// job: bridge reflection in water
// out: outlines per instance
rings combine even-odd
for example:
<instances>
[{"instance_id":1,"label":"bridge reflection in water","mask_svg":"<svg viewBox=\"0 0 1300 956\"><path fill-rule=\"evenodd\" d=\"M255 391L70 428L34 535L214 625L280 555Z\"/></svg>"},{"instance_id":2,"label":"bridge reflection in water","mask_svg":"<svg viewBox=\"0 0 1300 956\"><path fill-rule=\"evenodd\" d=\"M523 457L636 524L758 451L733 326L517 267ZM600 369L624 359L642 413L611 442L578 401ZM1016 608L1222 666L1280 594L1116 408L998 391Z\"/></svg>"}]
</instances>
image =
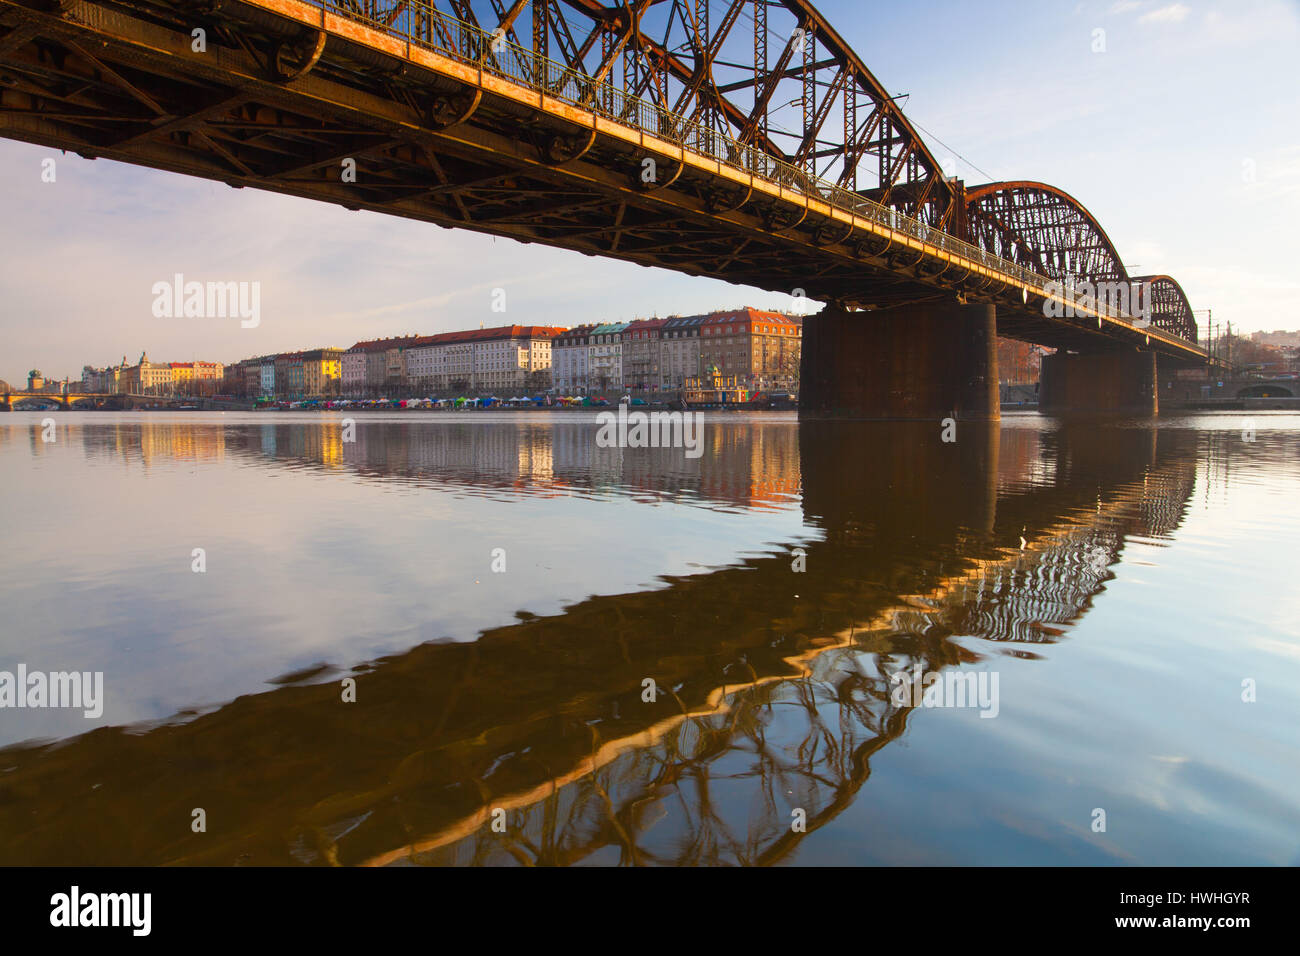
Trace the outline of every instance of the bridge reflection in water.
<instances>
[{"instance_id":1,"label":"bridge reflection in water","mask_svg":"<svg viewBox=\"0 0 1300 956\"><path fill-rule=\"evenodd\" d=\"M467 426L364 422L355 444L339 444L335 424L214 427L159 423L82 431L87 455L239 456L267 467L337 468L362 476L491 494L613 491L749 507L801 507L810 532L804 574L792 573L789 552L764 553L707 573L663 579L662 589L584 599L558 614L488 630L472 643L432 643L356 667L358 701L341 706L338 683L292 684L239 699L189 721L144 729L106 728L50 746L22 745L3 751L0 808L3 863L188 864L766 864L789 858L806 835L791 830L792 809L806 810L809 834L836 817L870 780L872 756L926 716L890 702L888 674L920 664L926 671L977 664L971 636L1000 642L1007 652L1032 659L1034 645L1059 640L1102 590L1126 535L1165 536L1181 519L1196 476L1194 432L1072 426L1050 431L966 427L955 444L940 444L934 427L903 424L710 425L704 458L694 462L673 451L598 449L592 424L513 422ZM200 835L157 826L160 819L187 819L196 805L221 824ZM655 703L642 701L645 677L661 690ZM505 811L506 833L491 828L495 810Z\"/></svg>"}]
</instances>

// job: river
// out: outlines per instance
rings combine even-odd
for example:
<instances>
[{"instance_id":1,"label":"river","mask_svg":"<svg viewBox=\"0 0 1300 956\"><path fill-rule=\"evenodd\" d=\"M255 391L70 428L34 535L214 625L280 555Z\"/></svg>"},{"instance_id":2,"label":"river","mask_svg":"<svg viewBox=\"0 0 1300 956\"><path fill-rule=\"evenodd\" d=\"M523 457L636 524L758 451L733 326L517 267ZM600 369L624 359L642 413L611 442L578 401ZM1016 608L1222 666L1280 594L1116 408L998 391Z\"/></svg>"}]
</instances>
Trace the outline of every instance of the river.
<instances>
[{"instance_id":1,"label":"river","mask_svg":"<svg viewBox=\"0 0 1300 956\"><path fill-rule=\"evenodd\" d=\"M0 707L0 864L730 864L1300 864L1300 589L1296 588L1300 416L1267 411L1067 425L1031 414L1006 414L1000 426L960 425L949 442L930 424L803 424L785 413L709 413L698 458L678 448L602 448L594 413L357 413L350 426L335 413L16 413L0 416L2 671L102 673L102 714L69 707Z\"/></svg>"}]
</instances>

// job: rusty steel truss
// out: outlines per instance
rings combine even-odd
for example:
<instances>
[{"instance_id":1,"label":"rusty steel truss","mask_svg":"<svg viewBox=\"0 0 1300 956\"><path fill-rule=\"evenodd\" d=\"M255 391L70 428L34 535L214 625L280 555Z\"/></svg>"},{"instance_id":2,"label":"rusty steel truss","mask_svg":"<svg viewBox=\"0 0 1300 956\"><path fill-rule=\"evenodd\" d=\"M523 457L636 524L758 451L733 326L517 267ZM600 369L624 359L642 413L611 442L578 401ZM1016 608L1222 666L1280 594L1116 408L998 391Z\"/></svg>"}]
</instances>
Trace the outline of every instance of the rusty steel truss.
<instances>
[{"instance_id":1,"label":"rusty steel truss","mask_svg":"<svg viewBox=\"0 0 1300 956\"><path fill-rule=\"evenodd\" d=\"M1193 311L1181 286L1169 275L1149 275L1136 277L1131 281L1149 286L1153 313L1152 323L1155 327L1163 329L1191 342L1197 342L1197 330Z\"/></svg>"},{"instance_id":2,"label":"rusty steel truss","mask_svg":"<svg viewBox=\"0 0 1300 956\"><path fill-rule=\"evenodd\" d=\"M1008 231L942 169L892 97L820 13L801 0L190 0L0 0L0 135L56 148L460 228L581 251L865 309L936 299L996 303L1005 334L1064 349L1140 344L1186 362L1205 357L1180 330L1136 330L1130 316L1108 310L1063 321L1045 316L1052 265L1074 249L1016 249ZM1067 233L1036 230L1040 245Z\"/></svg>"},{"instance_id":3,"label":"rusty steel truss","mask_svg":"<svg viewBox=\"0 0 1300 956\"><path fill-rule=\"evenodd\" d=\"M1034 182L1001 182L967 189L968 221L974 241L989 252L1021 264L1037 273L1071 286L1084 281L1093 285L1108 283L1130 286L1149 286L1145 293L1152 298L1151 325L1196 343L1197 332L1192 310L1181 287L1169 276L1131 277L1109 237L1093 215L1073 197L1051 185Z\"/></svg>"}]
</instances>

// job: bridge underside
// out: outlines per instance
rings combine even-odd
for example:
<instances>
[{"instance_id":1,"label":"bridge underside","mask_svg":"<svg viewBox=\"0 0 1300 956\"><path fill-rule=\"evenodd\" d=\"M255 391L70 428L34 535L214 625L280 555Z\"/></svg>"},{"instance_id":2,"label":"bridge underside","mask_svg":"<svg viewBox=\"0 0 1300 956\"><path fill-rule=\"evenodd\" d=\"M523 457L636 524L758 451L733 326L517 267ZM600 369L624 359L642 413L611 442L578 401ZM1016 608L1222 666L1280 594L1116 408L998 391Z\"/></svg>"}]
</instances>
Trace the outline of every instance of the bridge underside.
<instances>
[{"instance_id":1,"label":"bridge underside","mask_svg":"<svg viewBox=\"0 0 1300 956\"><path fill-rule=\"evenodd\" d=\"M787 293L800 288L810 298L837 298L858 306L885 305L951 294L952 281L932 281L888 248L879 256L860 255L854 238L778 198L759 198L744 184L658 156L655 183L642 183L647 148L617 136L597 135L589 145L582 127L489 88L507 83L463 83L386 58L364 45L333 37L315 68L297 79L273 81L256 53L300 37L294 26L237 3L224 4L222 14L232 34L246 40L249 49L219 47L215 35L205 55L190 51L190 15L178 10L175 23L153 22L106 10L107 4L71 2L68 19L40 13L33 3L0 0L0 132L7 137L79 153L362 209L565 248ZM342 162L355 160L356 182L341 181Z\"/></svg>"},{"instance_id":2,"label":"bridge underside","mask_svg":"<svg viewBox=\"0 0 1300 956\"><path fill-rule=\"evenodd\" d=\"M944 252L944 240L920 241L723 164L429 50L391 42L379 31L292 0L221 3L196 16L190 5L169 1L135 4L61 0L57 16L41 0L0 0L0 135L50 147L322 201L604 256L865 309L929 303L942 310L952 303L997 305L999 334L1060 349L1086 351L1123 345L1148 347L1181 362L1202 360L1194 345L1097 316L1051 319L1020 281ZM191 27L199 19L210 27L205 52L192 50ZM344 181L343 163L355 161L355 181ZM646 182L646 159L654 160L654 181Z\"/></svg>"}]
</instances>

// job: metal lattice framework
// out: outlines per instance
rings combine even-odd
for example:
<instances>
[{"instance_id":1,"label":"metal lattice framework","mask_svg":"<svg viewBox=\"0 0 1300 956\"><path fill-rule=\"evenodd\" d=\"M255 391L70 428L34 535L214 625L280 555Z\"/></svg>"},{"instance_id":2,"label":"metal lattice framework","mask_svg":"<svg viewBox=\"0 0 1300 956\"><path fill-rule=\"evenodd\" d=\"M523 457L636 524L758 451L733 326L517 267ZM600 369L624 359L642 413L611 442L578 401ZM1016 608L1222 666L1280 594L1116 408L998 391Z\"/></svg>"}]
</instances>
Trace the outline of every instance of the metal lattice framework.
<instances>
[{"instance_id":1,"label":"metal lattice framework","mask_svg":"<svg viewBox=\"0 0 1300 956\"><path fill-rule=\"evenodd\" d=\"M1134 282L1147 286L1150 290L1153 326L1163 329L1192 342L1197 342L1197 330L1193 311L1181 286L1168 275L1149 275L1134 278Z\"/></svg>"},{"instance_id":2,"label":"metal lattice framework","mask_svg":"<svg viewBox=\"0 0 1300 956\"><path fill-rule=\"evenodd\" d=\"M1151 299L1151 325L1195 343L1198 335L1189 302L1179 284L1168 275L1130 277L1113 243L1094 216L1077 200L1065 192L1047 184L1023 181L992 183L970 188L966 193L968 221L974 241L985 250L1070 286L1077 281L1144 286Z\"/></svg>"},{"instance_id":3,"label":"metal lattice framework","mask_svg":"<svg viewBox=\"0 0 1300 956\"><path fill-rule=\"evenodd\" d=\"M988 251L1020 263L1049 278L1063 282L1076 278L1094 282L1128 282L1128 275L1115 247L1098 222L1076 199L1056 188L1039 182L1000 182L970 188L966 194L971 230L976 243Z\"/></svg>"}]
</instances>

